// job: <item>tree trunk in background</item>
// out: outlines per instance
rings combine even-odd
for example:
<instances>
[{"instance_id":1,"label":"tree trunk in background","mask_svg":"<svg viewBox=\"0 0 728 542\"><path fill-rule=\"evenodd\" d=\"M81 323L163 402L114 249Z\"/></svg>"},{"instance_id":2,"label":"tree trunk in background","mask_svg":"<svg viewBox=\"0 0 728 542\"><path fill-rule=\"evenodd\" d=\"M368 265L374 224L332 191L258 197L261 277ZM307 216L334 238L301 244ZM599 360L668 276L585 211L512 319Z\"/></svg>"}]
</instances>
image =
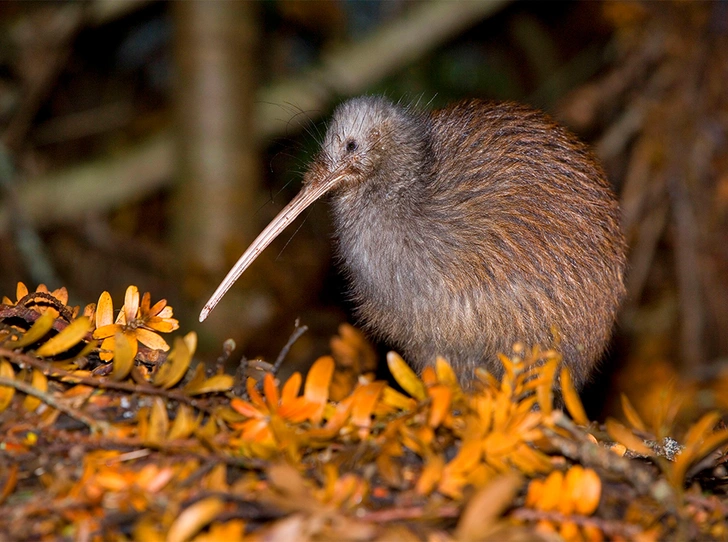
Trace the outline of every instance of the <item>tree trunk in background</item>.
<instances>
[{"instance_id":1,"label":"tree trunk in background","mask_svg":"<svg viewBox=\"0 0 728 542\"><path fill-rule=\"evenodd\" d=\"M254 52L257 38L256 7L255 2L210 2L196 0L172 3L176 26L175 48L177 75L177 168L178 183L173 228L176 255L186 277L185 290L192 298L204 297L208 288L207 279L213 275L216 282L245 243L254 237L252 220L259 181L256 144L252 122L255 85Z\"/></svg>"}]
</instances>

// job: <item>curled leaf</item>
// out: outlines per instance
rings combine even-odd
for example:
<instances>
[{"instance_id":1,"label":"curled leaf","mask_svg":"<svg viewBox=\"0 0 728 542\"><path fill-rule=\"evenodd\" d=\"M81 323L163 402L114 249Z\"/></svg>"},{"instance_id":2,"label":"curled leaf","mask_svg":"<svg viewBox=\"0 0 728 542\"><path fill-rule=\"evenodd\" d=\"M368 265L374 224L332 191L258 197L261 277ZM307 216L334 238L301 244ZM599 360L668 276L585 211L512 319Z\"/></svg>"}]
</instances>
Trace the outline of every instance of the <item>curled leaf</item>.
<instances>
[{"instance_id":1,"label":"curled leaf","mask_svg":"<svg viewBox=\"0 0 728 542\"><path fill-rule=\"evenodd\" d=\"M564 366L560 373L560 377L563 399L566 407L573 420L578 424L584 426L590 425L581 401L572 383L570 372Z\"/></svg>"},{"instance_id":2,"label":"curled leaf","mask_svg":"<svg viewBox=\"0 0 728 542\"><path fill-rule=\"evenodd\" d=\"M15 392L15 388L8 386L4 386L0 385L0 412L4 411L10 404ZM0 359L0 377L10 380L14 379L15 375L12 367L10 363L4 359Z\"/></svg>"},{"instance_id":3,"label":"curled leaf","mask_svg":"<svg viewBox=\"0 0 728 542\"><path fill-rule=\"evenodd\" d=\"M309 403L314 403L320 406L317 411L310 420L315 424L320 423L329 395L329 388L333 374L335 363L332 357L328 356L324 356L316 360L310 369L306 378L304 389L304 396Z\"/></svg>"},{"instance_id":4,"label":"curled leaf","mask_svg":"<svg viewBox=\"0 0 728 542\"><path fill-rule=\"evenodd\" d=\"M611 419L607 419L606 424L607 431L611 438L623 445L639 454L648 456L652 454L652 450L639 438L633 434L630 430L615 420Z\"/></svg>"},{"instance_id":5,"label":"curled leaf","mask_svg":"<svg viewBox=\"0 0 728 542\"><path fill-rule=\"evenodd\" d=\"M36 389L42 392L46 392L48 388L48 382L46 377L42 372L37 369L32 370L31 385ZM23 408L29 412L33 412L39 407L42 401L38 398L27 394L23 402Z\"/></svg>"},{"instance_id":6,"label":"curled leaf","mask_svg":"<svg viewBox=\"0 0 728 542\"><path fill-rule=\"evenodd\" d=\"M442 422L450 411L452 396L452 390L453 389L443 384L430 387L427 392L432 401L430 408L428 424L433 428L437 428Z\"/></svg>"},{"instance_id":7,"label":"curled leaf","mask_svg":"<svg viewBox=\"0 0 728 542\"><path fill-rule=\"evenodd\" d=\"M168 440L183 439L190 436L198 426L198 421L196 420L190 407L186 405L182 404L178 409L168 435Z\"/></svg>"},{"instance_id":8,"label":"curled leaf","mask_svg":"<svg viewBox=\"0 0 728 542\"><path fill-rule=\"evenodd\" d=\"M230 375L223 374L219 375L215 375L205 380L195 387L186 386L185 391L187 394L193 396L208 393L220 392L230 390L234 384L234 378Z\"/></svg>"},{"instance_id":9,"label":"curled leaf","mask_svg":"<svg viewBox=\"0 0 728 542\"><path fill-rule=\"evenodd\" d=\"M424 384L416 374L409 366L400 355L392 351L387 354L387 361L390 372L399 385L414 398L418 400L424 400L427 396Z\"/></svg>"},{"instance_id":10,"label":"curled leaf","mask_svg":"<svg viewBox=\"0 0 728 542\"><path fill-rule=\"evenodd\" d=\"M54 356L71 348L79 343L91 329L91 323L88 318L82 316L73 321L63 330L39 347L36 351L37 356L48 357Z\"/></svg>"},{"instance_id":11,"label":"curled leaf","mask_svg":"<svg viewBox=\"0 0 728 542\"><path fill-rule=\"evenodd\" d=\"M114 323L113 318L113 304L112 299L108 291L104 291L100 296L96 308L95 317L96 323L95 327L98 329L108 325L112 325Z\"/></svg>"},{"instance_id":12,"label":"curled leaf","mask_svg":"<svg viewBox=\"0 0 728 542\"><path fill-rule=\"evenodd\" d=\"M644 423L631 403L625 394L621 394L621 401L624 414L627 419L632 426L636 429L642 431L646 431L646 427Z\"/></svg>"},{"instance_id":13,"label":"curled leaf","mask_svg":"<svg viewBox=\"0 0 728 542\"><path fill-rule=\"evenodd\" d=\"M127 376L133 367L137 351L137 344L135 340L130 340L127 335L118 331L115 335L115 342L114 355L112 365L111 379L115 381L121 381Z\"/></svg>"},{"instance_id":14,"label":"curled leaf","mask_svg":"<svg viewBox=\"0 0 728 542\"><path fill-rule=\"evenodd\" d=\"M520 477L515 474L509 474L497 478L481 489L471 498L462 514L456 530L456 538L460 540L482 540L495 525L500 515L507 509L522 483Z\"/></svg>"},{"instance_id":15,"label":"curled leaf","mask_svg":"<svg viewBox=\"0 0 728 542\"><path fill-rule=\"evenodd\" d=\"M443 357L437 356L435 364L435 369L438 381L442 384L454 389L459 389L459 384L458 379L451 365Z\"/></svg>"},{"instance_id":16,"label":"curled leaf","mask_svg":"<svg viewBox=\"0 0 728 542\"><path fill-rule=\"evenodd\" d=\"M183 542L189 540L224 510L224 501L215 497L208 497L197 502L186 508L175 520L172 524L167 534L166 542Z\"/></svg>"},{"instance_id":17,"label":"curled leaf","mask_svg":"<svg viewBox=\"0 0 728 542\"><path fill-rule=\"evenodd\" d=\"M29 330L21 337L16 341L9 344L10 347L15 348L21 348L32 344L43 338L52 328L55 318L54 314L51 312L44 312L33 324Z\"/></svg>"},{"instance_id":18,"label":"curled leaf","mask_svg":"<svg viewBox=\"0 0 728 542\"><path fill-rule=\"evenodd\" d=\"M169 419L164 401L157 396L152 404L149 419L149 424L147 430L146 435L142 435L144 442L150 444L158 444L165 441L169 430Z\"/></svg>"},{"instance_id":19,"label":"curled leaf","mask_svg":"<svg viewBox=\"0 0 728 542\"><path fill-rule=\"evenodd\" d=\"M174 346L167 358L153 378L154 385L167 389L172 387L180 381L187 371L191 362L193 353L188 347L186 342L182 339L177 337L174 342Z\"/></svg>"},{"instance_id":20,"label":"curled leaf","mask_svg":"<svg viewBox=\"0 0 728 542\"><path fill-rule=\"evenodd\" d=\"M578 495L574 495L575 508L576 512L582 515L590 515L595 512L600 501L602 485L601 480L595 471L591 469L584 469L581 482L579 485L580 491Z\"/></svg>"}]
</instances>

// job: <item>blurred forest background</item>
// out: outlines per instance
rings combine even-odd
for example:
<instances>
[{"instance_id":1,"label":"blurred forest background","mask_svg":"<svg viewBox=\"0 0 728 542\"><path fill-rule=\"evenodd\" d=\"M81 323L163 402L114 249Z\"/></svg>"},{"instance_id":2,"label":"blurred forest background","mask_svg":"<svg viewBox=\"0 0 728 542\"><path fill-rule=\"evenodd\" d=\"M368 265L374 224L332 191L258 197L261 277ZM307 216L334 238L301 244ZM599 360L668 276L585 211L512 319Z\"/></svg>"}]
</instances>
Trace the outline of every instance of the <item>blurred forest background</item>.
<instances>
[{"instance_id":1,"label":"blurred forest background","mask_svg":"<svg viewBox=\"0 0 728 542\"><path fill-rule=\"evenodd\" d=\"M196 316L216 285L258 232L296 192L333 107L348 96L381 92L393 99L436 107L464 97L519 100L546 110L594 146L620 196L630 248L629 292L603 372L584 396L593 408L632 388L633 402L656 400L668 386L706 386L728 363L728 2L505 2L376 1L152 2L141 0L91 0L84 2L2 2L0 10L0 292L12 297L17 282L68 287L72 303L85 305L107 289L120 306L127 284L169 300L184 331L197 330L201 339L201 359L213 359L228 336L238 343L236 354L273 360L299 319L311 329L291 349L289 371L328 352L328 342L341 322L352 320L345 284L333 265L326 203L319 203L264 252L203 325Z\"/></svg>"}]
</instances>

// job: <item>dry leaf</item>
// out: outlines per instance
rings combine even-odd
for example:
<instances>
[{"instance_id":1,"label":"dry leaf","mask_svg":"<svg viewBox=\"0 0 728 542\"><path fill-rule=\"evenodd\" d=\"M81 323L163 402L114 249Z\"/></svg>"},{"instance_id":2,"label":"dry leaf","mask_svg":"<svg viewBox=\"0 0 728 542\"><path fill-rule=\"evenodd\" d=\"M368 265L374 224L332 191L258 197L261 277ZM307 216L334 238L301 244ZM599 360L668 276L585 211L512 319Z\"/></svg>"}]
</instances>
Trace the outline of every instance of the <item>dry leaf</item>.
<instances>
[{"instance_id":1,"label":"dry leaf","mask_svg":"<svg viewBox=\"0 0 728 542\"><path fill-rule=\"evenodd\" d=\"M15 388L8 386L4 386L0 385L0 412L4 411L11 403L15 392ZM14 380L15 376L14 370L9 362L0 358L0 377L10 380Z\"/></svg>"},{"instance_id":2,"label":"dry leaf","mask_svg":"<svg viewBox=\"0 0 728 542\"><path fill-rule=\"evenodd\" d=\"M573 420L578 424L584 426L589 425L589 421L577 392L573 386L569 371L565 367L561 369L560 375L561 389L565 405Z\"/></svg>"},{"instance_id":3,"label":"dry leaf","mask_svg":"<svg viewBox=\"0 0 728 542\"><path fill-rule=\"evenodd\" d=\"M40 340L51 330L56 318L51 312L45 312L37 319L26 333L16 341L9 344L10 347L15 348L20 348L28 346Z\"/></svg>"},{"instance_id":4,"label":"dry leaf","mask_svg":"<svg viewBox=\"0 0 728 542\"><path fill-rule=\"evenodd\" d=\"M191 539L195 535L205 526L215 519L223 510L225 505L222 500L215 497L208 497L197 502L186 508L175 520L172 524L167 534L167 542L184 542Z\"/></svg>"},{"instance_id":5,"label":"dry leaf","mask_svg":"<svg viewBox=\"0 0 728 542\"><path fill-rule=\"evenodd\" d=\"M636 436L627 428L615 420L611 419L607 419L606 424L606 428L608 433L614 440L639 454L648 456L652 455L652 451L641 439Z\"/></svg>"},{"instance_id":6,"label":"dry leaf","mask_svg":"<svg viewBox=\"0 0 728 542\"><path fill-rule=\"evenodd\" d=\"M521 477L516 474L508 474L497 478L481 489L470 499L462 514L455 532L456 538L460 540L476 540L483 539L497 524L498 519L511 503L522 483Z\"/></svg>"},{"instance_id":7,"label":"dry leaf","mask_svg":"<svg viewBox=\"0 0 728 542\"><path fill-rule=\"evenodd\" d=\"M44 357L52 357L71 348L80 342L87 334L91 329L91 324L88 318L82 316L73 321L63 330L43 344L36 350L36 355Z\"/></svg>"},{"instance_id":8,"label":"dry leaf","mask_svg":"<svg viewBox=\"0 0 728 542\"><path fill-rule=\"evenodd\" d=\"M114 355L112 363L112 368L111 379L115 381L120 381L126 378L134 365L135 358L137 350L136 345L132 345L132 341L123 333L119 332L115 334L115 344Z\"/></svg>"},{"instance_id":9,"label":"dry leaf","mask_svg":"<svg viewBox=\"0 0 728 542\"><path fill-rule=\"evenodd\" d=\"M387 361L390 372L398 384L411 396L418 400L423 400L427 397L424 385L420 379L398 353L392 351L387 354Z\"/></svg>"},{"instance_id":10,"label":"dry leaf","mask_svg":"<svg viewBox=\"0 0 728 542\"><path fill-rule=\"evenodd\" d=\"M45 393L48 389L48 382L46 377L42 372L37 369L32 369L31 384L35 389ZM23 401L23 408L29 412L33 412L41 405L41 399L30 395L27 395Z\"/></svg>"}]
</instances>

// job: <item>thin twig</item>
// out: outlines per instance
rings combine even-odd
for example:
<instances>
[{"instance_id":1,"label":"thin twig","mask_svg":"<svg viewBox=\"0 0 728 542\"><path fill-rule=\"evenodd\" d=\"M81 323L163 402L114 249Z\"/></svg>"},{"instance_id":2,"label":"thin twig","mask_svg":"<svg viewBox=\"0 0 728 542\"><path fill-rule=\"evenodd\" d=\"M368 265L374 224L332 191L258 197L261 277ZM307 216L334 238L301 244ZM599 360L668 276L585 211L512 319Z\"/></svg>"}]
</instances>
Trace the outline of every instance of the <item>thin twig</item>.
<instances>
[{"instance_id":1,"label":"thin twig","mask_svg":"<svg viewBox=\"0 0 728 542\"><path fill-rule=\"evenodd\" d=\"M570 432L573 438L569 439L548 428L544 432L548 439L559 451L564 456L577 461L586 466L595 466L611 473L616 473L630 482L640 493L650 495L664 505L671 512L677 509L677 499L674 492L664 478L657 479L638 463L616 454L608 449L593 443L584 437L584 432L569 420L566 416L562 415L555 418L556 425Z\"/></svg>"},{"instance_id":2,"label":"thin twig","mask_svg":"<svg viewBox=\"0 0 728 542\"><path fill-rule=\"evenodd\" d=\"M521 520L536 522L543 520L560 524L568 521L582 527L589 526L595 526L606 535L610 537L621 536L629 539L633 539L643 532L644 528L639 525L627 523L623 521L609 520L603 519L596 517L590 517L576 514L572 515L565 515L558 512L537 510L526 508L518 508L511 513L511 517Z\"/></svg>"},{"instance_id":3,"label":"thin twig","mask_svg":"<svg viewBox=\"0 0 728 542\"><path fill-rule=\"evenodd\" d=\"M227 465L240 468L257 470L266 468L269 464L265 461L254 458L230 455L220 451L204 447L204 443L197 439L187 439L156 443L152 445L139 437L115 438L102 437L92 439L74 432L60 431L49 427L46 431L52 434L52 439L56 446L60 443L64 443L85 448L123 451L137 451L143 449L156 451L169 456L183 456L197 459L204 462L223 463ZM192 449L193 445L199 447L202 451Z\"/></svg>"},{"instance_id":4,"label":"thin twig","mask_svg":"<svg viewBox=\"0 0 728 542\"><path fill-rule=\"evenodd\" d=\"M81 384L103 389L110 389L154 396L159 396L186 404L209 414L209 409L201 404L199 400L190 397L179 391L159 388L149 384L134 384L126 382L117 382L106 378L79 376L69 371L54 367L49 363L31 356L0 347L0 355L21 364L28 365L37 369L46 376L56 378L64 378L75 384Z\"/></svg>"},{"instance_id":5,"label":"thin twig","mask_svg":"<svg viewBox=\"0 0 728 542\"><path fill-rule=\"evenodd\" d=\"M94 420L79 410L60 402L50 394L42 391L25 382L0 376L0 386L4 386L11 387L28 395L30 395L39 399L51 407L60 411L72 418L86 425L91 429L92 433L104 433L109 427L108 423Z\"/></svg>"},{"instance_id":6,"label":"thin twig","mask_svg":"<svg viewBox=\"0 0 728 542\"><path fill-rule=\"evenodd\" d=\"M358 518L363 521L374 523L381 523L399 521L411 519L415 520L419 519L428 520L434 517L441 518L453 518L461 516L462 510L456 506L444 506L431 510L427 509L423 506L415 506L406 508L392 508L374 511L363 515Z\"/></svg>"},{"instance_id":7,"label":"thin twig","mask_svg":"<svg viewBox=\"0 0 728 542\"><path fill-rule=\"evenodd\" d=\"M272 373L276 375L289 351L292 346L308 329L307 325L300 326L300 320L297 318L294 324L295 328L287 343L285 345L280 352L274 364L273 363Z\"/></svg>"}]
</instances>

